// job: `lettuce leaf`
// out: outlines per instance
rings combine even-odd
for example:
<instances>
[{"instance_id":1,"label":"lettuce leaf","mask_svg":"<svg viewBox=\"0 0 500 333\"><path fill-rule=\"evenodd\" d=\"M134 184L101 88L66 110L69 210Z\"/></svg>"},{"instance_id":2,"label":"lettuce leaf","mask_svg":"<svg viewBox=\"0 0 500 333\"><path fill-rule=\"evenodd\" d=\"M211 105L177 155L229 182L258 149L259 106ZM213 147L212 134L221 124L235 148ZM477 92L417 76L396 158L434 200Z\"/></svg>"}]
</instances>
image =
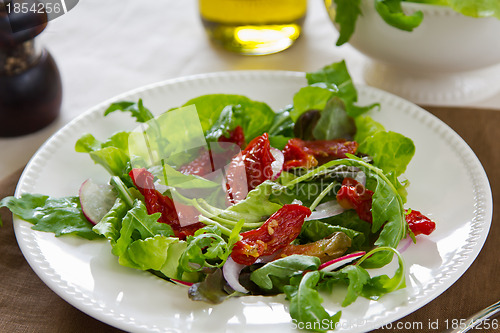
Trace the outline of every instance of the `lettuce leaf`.
<instances>
[{"instance_id":1,"label":"lettuce leaf","mask_svg":"<svg viewBox=\"0 0 500 333\"><path fill-rule=\"evenodd\" d=\"M144 123L154 118L153 114L146 108L145 108L143 104L142 99L139 99L137 103L134 102L124 101L113 103L104 111L104 117L115 111L130 112L131 114L136 120L138 122Z\"/></svg>"},{"instance_id":2,"label":"lettuce leaf","mask_svg":"<svg viewBox=\"0 0 500 333\"><path fill-rule=\"evenodd\" d=\"M186 102L184 106L195 104L201 124L203 130L208 138L212 140L232 129L238 125L242 127L245 135L245 139L247 143L254 138L267 131L273 122L275 114L271 108L266 103L254 101L245 96L225 94L212 94L197 97Z\"/></svg>"},{"instance_id":3,"label":"lettuce leaf","mask_svg":"<svg viewBox=\"0 0 500 333\"><path fill-rule=\"evenodd\" d=\"M91 240L101 237L91 230L93 226L84 216L81 209L79 198L75 196L57 198L39 194L30 194L26 193L17 198L12 196L4 198L0 202L0 207L6 207L14 214L18 216L22 219L33 224L32 229L41 231L54 233L56 237L64 235L74 235Z\"/></svg>"},{"instance_id":4,"label":"lettuce leaf","mask_svg":"<svg viewBox=\"0 0 500 333\"><path fill-rule=\"evenodd\" d=\"M254 189L248 193L245 199L225 209L217 208L209 205L202 199L198 199L202 206L200 208L206 211L206 215L211 218L222 223L230 223L233 225L242 220L246 223L242 226L245 228L249 225L256 223L261 224L271 215L281 208L284 205L270 200L270 197L276 184L268 180L260 184ZM257 227L254 224L252 228Z\"/></svg>"},{"instance_id":5,"label":"lettuce leaf","mask_svg":"<svg viewBox=\"0 0 500 333\"><path fill-rule=\"evenodd\" d=\"M312 132L313 135L316 140L330 140L342 138L348 140L352 140L356 131L355 123L353 118L347 114L344 102L339 97L332 97L327 103L321 114L321 116L318 121Z\"/></svg>"},{"instance_id":6,"label":"lettuce leaf","mask_svg":"<svg viewBox=\"0 0 500 333\"><path fill-rule=\"evenodd\" d=\"M316 72L310 72L305 75L309 86L301 89L294 97L294 109L290 112L292 120L296 121L302 113L312 109L316 109L323 110L329 100L334 96L338 97L344 102L347 114L352 117L356 117L378 106L377 102L367 106L358 106L355 104L358 99L357 90L347 69L345 61L341 61L324 67Z\"/></svg>"},{"instance_id":7,"label":"lettuce leaf","mask_svg":"<svg viewBox=\"0 0 500 333\"><path fill-rule=\"evenodd\" d=\"M362 142L359 147L359 151L373 157L373 162L387 174L393 172L396 176L400 176L406 170L407 166L413 157L415 152L415 147L412 140L398 133L390 131L379 131Z\"/></svg>"},{"instance_id":8,"label":"lettuce leaf","mask_svg":"<svg viewBox=\"0 0 500 333\"><path fill-rule=\"evenodd\" d=\"M425 3L433 5L438 5L449 6L454 10L464 15L474 17L495 17L500 19L500 2L496 0L414 0L411 2Z\"/></svg>"},{"instance_id":9,"label":"lettuce leaf","mask_svg":"<svg viewBox=\"0 0 500 333\"><path fill-rule=\"evenodd\" d=\"M88 153L94 162L104 167L111 175L118 176L122 176L127 170L130 160L128 153L128 144L129 132L117 132L104 142L97 139L91 134L85 134L75 143L75 152Z\"/></svg>"}]
</instances>

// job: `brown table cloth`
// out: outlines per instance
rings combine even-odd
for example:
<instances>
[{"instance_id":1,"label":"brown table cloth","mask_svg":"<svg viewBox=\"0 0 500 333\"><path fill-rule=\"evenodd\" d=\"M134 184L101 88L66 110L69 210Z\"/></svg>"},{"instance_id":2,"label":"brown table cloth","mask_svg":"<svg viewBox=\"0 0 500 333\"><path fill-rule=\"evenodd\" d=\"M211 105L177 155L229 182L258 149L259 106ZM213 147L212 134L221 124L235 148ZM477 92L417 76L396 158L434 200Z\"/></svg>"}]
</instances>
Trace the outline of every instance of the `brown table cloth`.
<instances>
[{"instance_id":1,"label":"brown table cloth","mask_svg":"<svg viewBox=\"0 0 500 333\"><path fill-rule=\"evenodd\" d=\"M500 208L500 110L484 110L460 108L444 108L428 107L427 109L452 127L473 149L485 168L492 188L494 207L493 221L488 238L481 252L473 264L457 282L441 295L422 308L400 320L400 327L394 323L392 329L380 329L374 332L439 332L445 329L445 320L450 321L464 319L500 299L500 267L497 247L500 242L500 217L498 213ZM5 224L0 230L0 332L35 332L39 333L50 332L123 332L86 315L67 303L48 288L36 275L28 265L16 243L10 212L3 208L0 214ZM22 170L0 181L0 198L13 194L20 174ZM435 323L439 321L439 325L429 327L428 322ZM482 329L481 333L493 330Z\"/></svg>"}]
</instances>

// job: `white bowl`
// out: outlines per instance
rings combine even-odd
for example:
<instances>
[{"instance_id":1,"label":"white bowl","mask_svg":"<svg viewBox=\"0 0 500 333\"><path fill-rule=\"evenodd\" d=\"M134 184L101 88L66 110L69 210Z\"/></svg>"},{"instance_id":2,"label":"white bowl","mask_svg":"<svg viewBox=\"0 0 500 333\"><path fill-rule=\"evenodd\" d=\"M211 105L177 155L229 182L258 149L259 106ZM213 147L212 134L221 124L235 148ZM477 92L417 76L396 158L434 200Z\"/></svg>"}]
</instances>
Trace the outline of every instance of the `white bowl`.
<instances>
[{"instance_id":1,"label":"white bowl","mask_svg":"<svg viewBox=\"0 0 500 333\"><path fill-rule=\"evenodd\" d=\"M469 95L463 99L483 98L486 94L485 88L489 83L477 85L479 79L484 81L489 72L476 72L488 67L500 64L500 20L493 17L483 18L468 17L454 11L450 7L403 2L403 10L410 15L419 9L425 15L421 24L411 32L400 30L389 25L379 16L374 7L374 0L361 0L362 15L358 17L354 33L348 43L376 62L364 73L367 83L378 86L416 102L437 102L430 97L423 101L398 90L418 88L431 82L428 93L447 94L451 96L441 98L457 98L461 95ZM333 22L335 15L335 6L331 0L325 0L328 12ZM400 82L382 82L382 74L388 80L399 80ZM468 91L457 94L456 89L462 86ZM473 83L465 82L470 74L474 74ZM452 91L442 86L451 84ZM492 88L488 88L490 96ZM470 85L476 85L476 89Z\"/></svg>"}]
</instances>

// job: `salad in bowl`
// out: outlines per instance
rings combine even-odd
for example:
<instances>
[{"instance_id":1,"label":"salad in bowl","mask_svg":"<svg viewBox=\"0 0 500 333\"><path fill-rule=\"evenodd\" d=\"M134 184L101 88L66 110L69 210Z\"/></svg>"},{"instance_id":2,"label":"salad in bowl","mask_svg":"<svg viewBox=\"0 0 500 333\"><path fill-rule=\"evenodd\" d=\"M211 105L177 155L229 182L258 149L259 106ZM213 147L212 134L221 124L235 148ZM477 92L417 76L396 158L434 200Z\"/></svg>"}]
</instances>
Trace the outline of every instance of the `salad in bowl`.
<instances>
[{"instance_id":1,"label":"salad in bowl","mask_svg":"<svg viewBox=\"0 0 500 333\"><path fill-rule=\"evenodd\" d=\"M403 238L417 240L434 231L436 224L406 202L408 182L403 175L415 152L413 140L386 128L365 113L380 105L358 105L356 89L343 61L306 75L308 84L296 93L291 104L276 112L266 104L240 95L216 94L200 96L155 117L140 100L115 102L104 113L125 112L137 121L137 130L117 132L108 138L99 139L89 132L75 142L75 152L86 154L109 173L109 183L97 183L91 179L83 181L76 196L59 197L30 193L4 198L0 203L22 219L32 223L35 230L55 233L59 237L82 237L89 240L106 239L116 260L123 266L152 273L159 278L186 288L186 298L216 304L230 298L285 294L291 319L306 329L325 330L325 320L333 329L342 312L330 313L322 305L322 298L335 288L347 288L341 306L347 306L360 297L376 300L386 294L406 287L404 259L396 249ZM393 276L370 274L372 270L392 263L396 263Z\"/></svg>"}]
</instances>

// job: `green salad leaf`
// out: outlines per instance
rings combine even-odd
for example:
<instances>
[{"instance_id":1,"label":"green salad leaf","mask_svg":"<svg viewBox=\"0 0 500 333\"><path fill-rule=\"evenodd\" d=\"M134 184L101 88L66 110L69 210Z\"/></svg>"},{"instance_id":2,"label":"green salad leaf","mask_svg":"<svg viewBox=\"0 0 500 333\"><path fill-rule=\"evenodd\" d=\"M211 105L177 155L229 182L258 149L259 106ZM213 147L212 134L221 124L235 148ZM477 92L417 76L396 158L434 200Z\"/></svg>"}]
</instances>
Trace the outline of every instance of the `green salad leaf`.
<instances>
[{"instance_id":1,"label":"green salad leaf","mask_svg":"<svg viewBox=\"0 0 500 333\"><path fill-rule=\"evenodd\" d=\"M349 265L344 267L337 271L324 273L322 281L320 282L319 289L332 292L334 285L347 285L347 293L345 298L342 303L343 307L350 305L360 296L370 299L375 300L386 294L405 287L405 274L404 276L405 267L400 253L393 248L387 247L380 247L369 252L359 259L355 265ZM396 254L398 259L398 267L392 279L386 275L379 275L372 277L361 265L366 259L375 254L382 252L390 253L391 261L394 254Z\"/></svg>"},{"instance_id":2,"label":"green salad leaf","mask_svg":"<svg viewBox=\"0 0 500 333\"><path fill-rule=\"evenodd\" d=\"M334 15L334 22L339 25L339 37L335 45L340 46L348 42L354 32L356 24L358 18L362 13L360 8L361 0L333 0L337 7L336 12L340 14Z\"/></svg>"},{"instance_id":3,"label":"green salad leaf","mask_svg":"<svg viewBox=\"0 0 500 333\"><path fill-rule=\"evenodd\" d=\"M245 135L245 140L248 142L265 132L273 122L275 114L271 108L266 103L254 101L245 96L225 94L212 94L194 98L185 103L184 106L195 105L201 124L203 130L209 139L214 139L218 135L227 133L227 130L233 129L237 124L241 126Z\"/></svg>"},{"instance_id":4,"label":"green salad leaf","mask_svg":"<svg viewBox=\"0 0 500 333\"><path fill-rule=\"evenodd\" d=\"M129 112L135 118L137 122L144 123L155 118L153 115L148 109L144 107L142 99L139 99L138 102L123 101L121 102L113 103L104 111L104 117L116 111Z\"/></svg>"},{"instance_id":5,"label":"green salad leaf","mask_svg":"<svg viewBox=\"0 0 500 333\"><path fill-rule=\"evenodd\" d=\"M422 11L417 11L410 15L405 14L401 5L402 0L375 0L375 8L383 20L388 24L399 29L407 31L411 31L420 25L423 19L423 15Z\"/></svg>"},{"instance_id":6,"label":"green salad leaf","mask_svg":"<svg viewBox=\"0 0 500 333\"><path fill-rule=\"evenodd\" d=\"M387 246L395 248L406 235L407 227L405 216L404 201L398 190L382 170L354 156L350 156L350 158L330 161L323 165L285 183L283 185L289 188L301 182L309 179L329 168L338 165L356 166L364 171L367 177L367 181L373 184L371 189L374 193L372 199L372 214L373 220L371 228L371 233L377 233L381 229L378 237L374 244L377 246ZM376 253L365 261L365 266L372 268L381 267L390 262L391 258L387 252L383 253Z\"/></svg>"},{"instance_id":7,"label":"green salad leaf","mask_svg":"<svg viewBox=\"0 0 500 333\"><path fill-rule=\"evenodd\" d=\"M33 224L32 229L47 232L52 232L58 237L64 235L76 235L91 240L101 237L92 231L93 225L86 219L81 210L79 198L75 196L63 197L58 198L45 195L24 193L18 198L12 196L3 198L0 202L0 207L6 207L14 214L18 216L22 219Z\"/></svg>"},{"instance_id":8,"label":"green salad leaf","mask_svg":"<svg viewBox=\"0 0 500 333\"><path fill-rule=\"evenodd\" d=\"M252 272L249 279L252 281L265 291L276 291L283 292L284 286L289 285L292 278L297 275L301 275L306 271L313 270L317 270L320 264L320 259L312 256L298 255L292 255L272 261L266 264L260 268Z\"/></svg>"},{"instance_id":9,"label":"green salad leaf","mask_svg":"<svg viewBox=\"0 0 500 333\"><path fill-rule=\"evenodd\" d=\"M310 271L302 276L294 276L291 280L291 284L284 287L285 294L290 303L289 310L291 317L302 326L312 330L322 332L332 328L335 323L339 321L341 315L340 311L333 315L330 315L321 304L323 300L317 290L317 286L321 276L320 271ZM330 323L328 328L321 326L325 322Z\"/></svg>"},{"instance_id":10,"label":"green salad leaf","mask_svg":"<svg viewBox=\"0 0 500 333\"><path fill-rule=\"evenodd\" d=\"M485 17L495 17L500 19L500 2L496 0L373 0L374 7L382 19L391 26L404 31L412 31L420 25L425 18L422 11L417 11L410 15L406 14L403 9L402 4L406 2L411 3L419 3L449 7L455 11L466 16L478 18ZM354 33L357 20L362 13L360 0L328 0L327 5L330 11L330 15L339 28L339 36L336 43L337 47L348 42ZM333 1L335 6L331 5Z\"/></svg>"},{"instance_id":11,"label":"green salad leaf","mask_svg":"<svg viewBox=\"0 0 500 333\"><path fill-rule=\"evenodd\" d=\"M344 102L339 97L332 97L327 103L321 114L321 116L318 121L312 132L313 135L316 140L327 140L342 139L352 140L356 131L354 118L347 114Z\"/></svg>"},{"instance_id":12,"label":"green salad leaf","mask_svg":"<svg viewBox=\"0 0 500 333\"><path fill-rule=\"evenodd\" d=\"M130 159L128 153L128 144L129 132L118 132L113 135L106 141L102 142L97 139L91 134L85 134L75 143L75 152L87 153L95 163L104 167L111 175L122 176L128 167Z\"/></svg>"}]
</instances>

